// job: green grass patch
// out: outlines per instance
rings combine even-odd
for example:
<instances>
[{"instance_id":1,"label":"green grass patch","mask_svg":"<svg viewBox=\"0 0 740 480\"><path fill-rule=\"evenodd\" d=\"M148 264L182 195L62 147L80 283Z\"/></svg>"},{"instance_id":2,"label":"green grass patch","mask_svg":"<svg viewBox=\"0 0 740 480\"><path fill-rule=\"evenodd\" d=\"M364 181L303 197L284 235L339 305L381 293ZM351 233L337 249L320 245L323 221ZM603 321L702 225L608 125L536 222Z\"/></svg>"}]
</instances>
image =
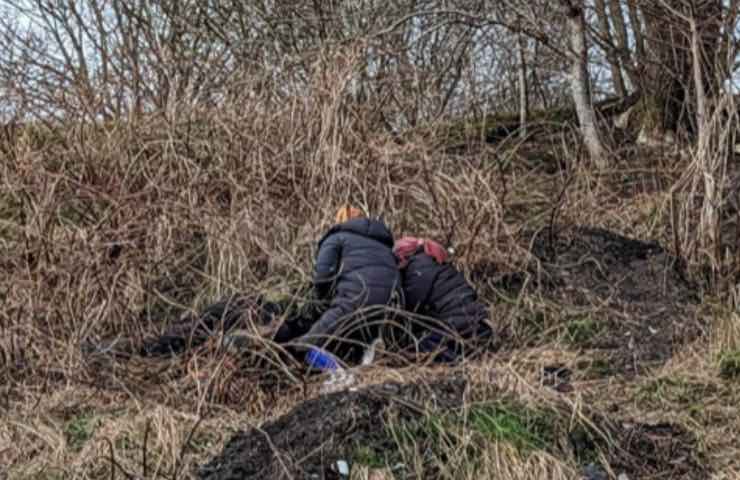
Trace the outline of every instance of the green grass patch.
<instances>
[{"instance_id":1,"label":"green grass patch","mask_svg":"<svg viewBox=\"0 0 740 480\"><path fill-rule=\"evenodd\" d=\"M413 472L407 472L412 477L423 473L424 478L437 478L435 467L444 466L445 472L456 472L456 478L474 478L486 469L486 463L493 452L504 446L515 449L524 459L536 452L547 452L557 457L570 456L579 465L599 463L604 441L590 427L579 422L572 423L569 415L543 407L525 405L513 399L500 399L493 401L470 405L464 411L432 412L420 418L405 421L395 418L394 422L387 421L385 431L389 438L387 443L369 447L365 446L354 450L353 462L377 468L399 464L412 466ZM565 444L573 446L564 451Z\"/></svg>"},{"instance_id":2,"label":"green grass patch","mask_svg":"<svg viewBox=\"0 0 740 480\"><path fill-rule=\"evenodd\" d=\"M740 349L735 351L725 352L720 355L719 362L719 372L721 377L728 380L731 379L736 379L740 378Z\"/></svg>"},{"instance_id":3,"label":"green grass patch","mask_svg":"<svg viewBox=\"0 0 740 480\"><path fill-rule=\"evenodd\" d=\"M534 409L512 402L493 402L471 406L467 411L428 415L421 419L389 427L397 443L443 445L454 447L461 443L461 439L472 433L484 442L505 442L524 452L535 450L545 450L553 444L555 435L553 427L557 420L553 414L544 410Z\"/></svg>"},{"instance_id":4,"label":"green grass patch","mask_svg":"<svg viewBox=\"0 0 740 480\"><path fill-rule=\"evenodd\" d=\"M549 413L514 404L501 404L495 403L472 407L468 415L468 425L475 431L492 441L509 443L521 451L528 451L538 449L543 450L553 443L554 434L553 429L554 417Z\"/></svg>"},{"instance_id":5,"label":"green grass patch","mask_svg":"<svg viewBox=\"0 0 740 480\"><path fill-rule=\"evenodd\" d=\"M567 323L565 335L568 342L575 345L583 345L589 343L601 333L601 325L590 317L572 319Z\"/></svg>"},{"instance_id":6,"label":"green grass patch","mask_svg":"<svg viewBox=\"0 0 740 480\"><path fill-rule=\"evenodd\" d=\"M78 415L69 420L65 426L64 431L67 440L72 450L77 451L81 450L84 445L92 436L97 428L100 424L99 418L90 412L86 412Z\"/></svg>"}]
</instances>

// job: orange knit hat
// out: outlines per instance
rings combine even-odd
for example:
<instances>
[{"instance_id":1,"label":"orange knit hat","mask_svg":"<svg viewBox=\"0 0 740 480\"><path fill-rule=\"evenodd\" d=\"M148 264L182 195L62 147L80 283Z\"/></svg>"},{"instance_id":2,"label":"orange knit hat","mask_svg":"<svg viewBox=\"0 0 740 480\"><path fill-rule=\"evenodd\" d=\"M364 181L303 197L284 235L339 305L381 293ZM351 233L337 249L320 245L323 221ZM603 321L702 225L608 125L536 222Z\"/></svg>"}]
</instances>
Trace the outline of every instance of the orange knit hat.
<instances>
[{"instance_id":1,"label":"orange knit hat","mask_svg":"<svg viewBox=\"0 0 740 480\"><path fill-rule=\"evenodd\" d=\"M335 220L337 224L343 223L349 220L356 218L365 217L361 210L355 208L349 205L341 207L336 214Z\"/></svg>"}]
</instances>

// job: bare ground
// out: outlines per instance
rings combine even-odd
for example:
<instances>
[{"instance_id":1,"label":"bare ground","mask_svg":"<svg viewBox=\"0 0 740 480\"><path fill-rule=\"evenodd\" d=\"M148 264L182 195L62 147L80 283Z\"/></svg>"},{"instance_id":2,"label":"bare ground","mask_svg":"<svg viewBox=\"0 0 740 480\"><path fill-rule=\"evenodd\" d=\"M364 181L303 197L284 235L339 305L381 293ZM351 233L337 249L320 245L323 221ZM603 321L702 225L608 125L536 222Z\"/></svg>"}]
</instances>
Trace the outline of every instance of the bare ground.
<instances>
[{"instance_id":1,"label":"bare ground","mask_svg":"<svg viewBox=\"0 0 740 480\"><path fill-rule=\"evenodd\" d=\"M534 258L528 270L490 277L483 266L473 269L472 278L494 295L539 297L564 313L561 325L545 323L541 319L549 312L535 309L527 312L533 328L545 330L548 335L561 334L578 347L598 351L612 372L636 374L661 364L670 358L675 350L698 338L707 326L697 315L700 294L696 284L688 280L685 265L656 242L629 238L604 229L588 227L548 228L523 236L524 244L529 245Z\"/></svg>"}]
</instances>

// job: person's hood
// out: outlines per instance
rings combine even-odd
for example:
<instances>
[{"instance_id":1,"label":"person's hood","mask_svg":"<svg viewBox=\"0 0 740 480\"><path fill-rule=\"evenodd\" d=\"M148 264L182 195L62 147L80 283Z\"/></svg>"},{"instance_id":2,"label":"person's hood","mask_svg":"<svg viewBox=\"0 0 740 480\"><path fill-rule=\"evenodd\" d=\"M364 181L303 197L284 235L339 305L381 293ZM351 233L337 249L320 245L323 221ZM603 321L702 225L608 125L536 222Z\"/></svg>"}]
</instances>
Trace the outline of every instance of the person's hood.
<instances>
[{"instance_id":1,"label":"person's hood","mask_svg":"<svg viewBox=\"0 0 740 480\"><path fill-rule=\"evenodd\" d=\"M439 264L445 263L448 258L448 253L442 245L433 240L408 236L400 239L394 245L393 251L399 261L399 265L402 269L408 264L410 257L420 252L422 252L431 257Z\"/></svg>"},{"instance_id":2,"label":"person's hood","mask_svg":"<svg viewBox=\"0 0 740 480\"><path fill-rule=\"evenodd\" d=\"M324 236L319 243L319 246L328 236L338 232L349 232L373 239L382 243L393 249L394 242L392 234L386 225L382 221L368 218L356 218L340 224L334 225Z\"/></svg>"}]
</instances>

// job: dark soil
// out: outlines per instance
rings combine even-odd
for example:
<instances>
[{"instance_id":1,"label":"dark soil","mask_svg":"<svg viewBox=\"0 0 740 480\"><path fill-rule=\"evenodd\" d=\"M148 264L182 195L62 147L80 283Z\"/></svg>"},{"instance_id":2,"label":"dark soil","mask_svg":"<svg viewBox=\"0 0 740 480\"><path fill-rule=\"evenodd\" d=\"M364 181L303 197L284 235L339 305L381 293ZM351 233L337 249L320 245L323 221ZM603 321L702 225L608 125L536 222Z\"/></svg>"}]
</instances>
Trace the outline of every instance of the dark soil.
<instances>
[{"instance_id":1,"label":"dark soil","mask_svg":"<svg viewBox=\"0 0 740 480\"><path fill-rule=\"evenodd\" d=\"M670 423L648 424L622 421L614 422L602 417L592 419L602 432L608 433L610 440L606 446L601 438L595 441L581 430L574 432L570 435L570 444L577 459L597 458L596 451L602 451L610 469L618 475L624 474L629 478L703 479L708 477L707 469L702 466L700 457L697 453L695 436L681 427ZM608 477L602 466L589 462L583 470L584 476L587 480Z\"/></svg>"},{"instance_id":2,"label":"dark soil","mask_svg":"<svg viewBox=\"0 0 740 480\"><path fill-rule=\"evenodd\" d=\"M356 391L344 391L326 395L303 402L286 415L259 427L238 433L227 443L221 454L200 469L199 476L204 480L302 478L340 478L331 468L338 459L348 459L354 445L376 445L387 440L383 430L383 422L388 414L398 415L398 419L418 417L428 408L447 409L462 405L466 382L458 378L426 385L418 384L385 384Z\"/></svg>"},{"instance_id":3,"label":"dark soil","mask_svg":"<svg viewBox=\"0 0 740 480\"><path fill-rule=\"evenodd\" d=\"M601 350L615 372L636 373L645 367L657 365L669 359L676 348L698 337L703 330L695 315L698 296L697 288L686 277L682 263L657 243L631 239L603 229L582 227L558 230L544 229L534 234L523 235L522 241L529 245L535 260L526 272L517 272L497 276L491 281L491 271L485 266L476 266L471 273L474 281L511 294L540 296L563 307L562 312L578 310L581 316L587 316L593 335L582 335L577 346L581 348Z\"/></svg>"},{"instance_id":4,"label":"dark soil","mask_svg":"<svg viewBox=\"0 0 740 480\"><path fill-rule=\"evenodd\" d=\"M337 460L344 459L351 464L358 445L375 451L392 452L395 446L383 429L383 422L391 413L395 422L412 421L427 413L454 410L462 405L466 382L459 379L448 379L429 384L386 384L369 387L362 390L338 392L303 402L287 414L260 427L240 432L229 440L221 453L200 469L199 478L206 480L306 478L339 479L334 467ZM650 425L595 416L591 420L601 433L579 427L570 432L566 443L551 439L551 444L542 446L557 456L564 444L583 463L584 471L603 471L597 460L601 451L613 472L627 474L629 478L705 478L706 474L696 453L696 439L681 427L667 423ZM570 421L570 415L551 419L566 426Z\"/></svg>"},{"instance_id":5,"label":"dark soil","mask_svg":"<svg viewBox=\"0 0 740 480\"><path fill-rule=\"evenodd\" d=\"M676 425L668 423L651 424L631 423L622 422L614 433L616 445L610 452L607 458L613 471L626 473L629 478L647 478L702 479L708 477L708 472L702 467L696 451L696 439L693 434Z\"/></svg>"}]
</instances>

